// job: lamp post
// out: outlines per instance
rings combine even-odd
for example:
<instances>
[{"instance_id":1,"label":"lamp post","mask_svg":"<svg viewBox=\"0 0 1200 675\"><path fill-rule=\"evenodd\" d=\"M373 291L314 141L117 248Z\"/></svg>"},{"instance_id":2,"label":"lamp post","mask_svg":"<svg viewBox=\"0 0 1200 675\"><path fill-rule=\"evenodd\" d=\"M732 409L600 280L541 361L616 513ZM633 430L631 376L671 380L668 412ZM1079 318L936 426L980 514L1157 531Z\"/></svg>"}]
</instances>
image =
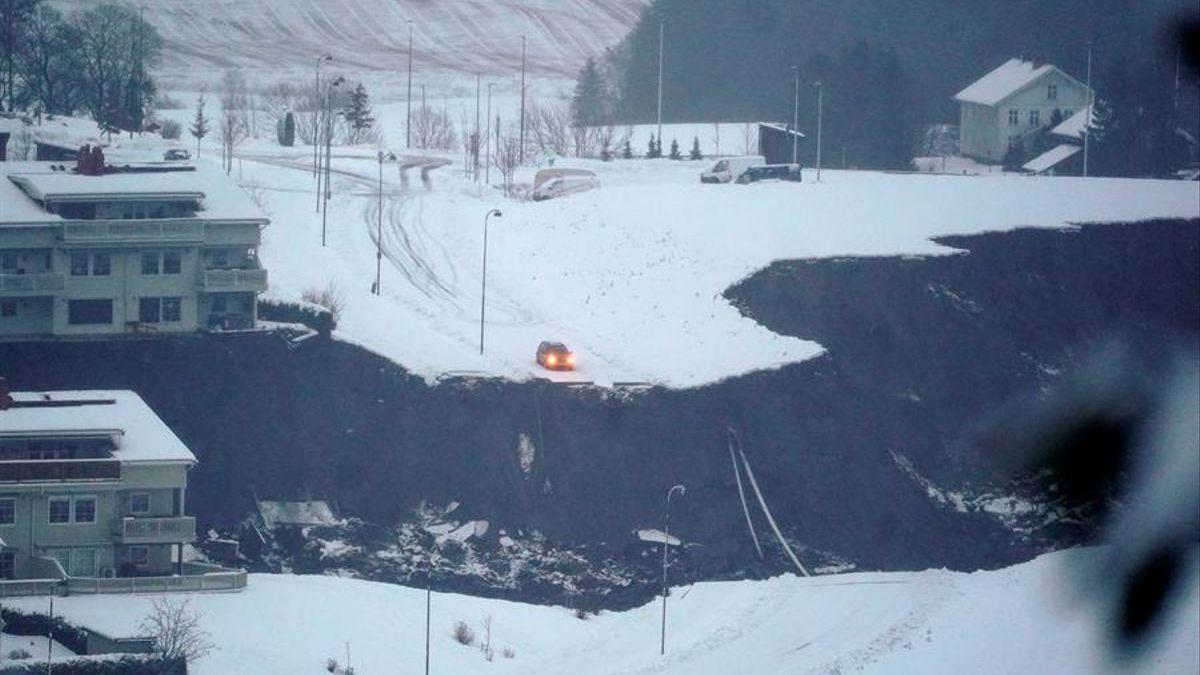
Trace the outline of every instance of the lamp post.
<instances>
[{"instance_id":1,"label":"lamp post","mask_svg":"<svg viewBox=\"0 0 1200 675\"><path fill-rule=\"evenodd\" d=\"M817 88L818 110L817 143L816 162L817 175L816 181L820 183L821 165L822 134L823 98L823 89L821 81L818 81L813 84Z\"/></svg>"},{"instance_id":2,"label":"lamp post","mask_svg":"<svg viewBox=\"0 0 1200 675\"><path fill-rule=\"evenodd\" d=\"M324 54L316 59L316 70L314 95L316 99L314 107L313 120L314 153L313 162L313 176L319 180L318 166L319 162L319 135L317 131L320 125L320 94L321 90L320 83L320 66L323 61L332 61L332 56L329 54ZM320 207L318 198L318 211Z\"/></svg>"},{"instance_id":3,"label":"lamp post","mask_svg":"<svg viewBox=\"0 0 1200 675\"><path fill-rule=\"evenodd\" d=\"M1090 39L1087 44L1087 55L1086 86L1088 94L1087 110L1086 114L1083 134L1084 138L1083 149L1083 166L1082 175L1084 178L1088 177L1089 145L1090 130L1093 113L1092 108L1094 104L1094 99L1090 83L1092 58L1092 44Z\"/></svg>"},{"instance_id":4,"label":"lamp post","mask_svg":"<svg viewBox=\"0 0 1200 675\"><path fill-rule=\"evenodd\" d=\"M380 150L377 155L378 157L378 184L379 188L378 201L377 251L377 262L376 279L372 289L373 293L377 295L381 294L381 274L383 207L383 165L385 161L395 161L396 157L393 153Z\"/></svg>"},{"instance_id":5,"label":"lamp post","mask_svg":"<svg viewBox=\"0 0 1200 675\"><path fill-rule=\"evenodd\" d=\"M497 218L502 216L501 212L497 209L491 209L485 214L484 223L483 254L482 280L480 322L480 354L483 355L484 351L485 302L486 298L486 280L488 229L488 218L494 214Z\"/></svg>"},{"instance_id":6,"label":"lamp post","mask_svg":"<svg viewBox=\"0 0 1200 675\"><path fill-rule=\"evenodd\" d=\"M481 88L481 74L477 72L476 81L476 111L473 147L473 181L479 183L479 157L480 145L482 141L480 134L481 128L480 118Z\"/></svg>"},{"instance_id":7,"label":"lamp post","mask_svg":"<svg viewBox=\"0 0 1200 675\"><path fill-rule=\"evenodd\" d=\"M800 71L799 66L793 66L792 69L795 74L794 97L794 109L792 131L792 164L797 164L798 132L798 111L800 83Z\"/></svg>"},{"instance_id":8,"label":"lamp post","mask_svg":"<svg viewBox=\"0 0 1200 675\"><path fill-rule=\"evenodd\" d=\"M324 177L324 187L322 215L322 246L326 246L326 230L328 203L331 197L331 151L332 119L334 115L332 111L332 89L341 85L344 81L343 76L339 76L330 83L326 97L325 124L324 134L325 138ZM340 111L336 114L341 115Z\"/></svg>"},{"instance_id":9,"label":"lamp post","mask_svg":"<svg viewBox=\"0 0 1200 675\"><path fill-rule=\"evenodd\" d=\"M669 525L670 501L673 494L678 491L682 497L686 488L682 485L675 485L669 489L666 498L666 506L664 520L664 533L662 567L662 615L660 651L660 655L665 655L666 608L668 587L667 582L667 554L669 539Z\"/></svg>"},{"instance_id":10,"label":"lamp post","mask_svg":"<svg viewBox=\"0 0 1200 675\"><path fill-rule=\"evenodd\" d=\"M406 149L411 148L411 136L410 132L411 126L412 75L413 41L413 24L412 20L408 20L409 34L407 73L406 116Z\"/></svg>"},{"instance_id":11,"label":"lamp post","mask_svg":"<svg viewBox=\"0 0 1200 675\"><path fill-rule=\"evenodd\" d=\"M520 164L524 164L525 134L525 80L526 58L526 36L522 34L521 39L522 44L521 59L520 105L519 126L519 160Z\"/></svg>"},{"instance_id":12,"label":"lamp post","mask_svg":"<svg viewBox=\"0 0 1200 675\"><path fill-rule=\"evenodd\" d=\"M658 78L657 87L657 142L660 150L662 141L662 127L663 73L664 24L664 21L660 15L659 30Z\"/></svg>"}]
</instances>

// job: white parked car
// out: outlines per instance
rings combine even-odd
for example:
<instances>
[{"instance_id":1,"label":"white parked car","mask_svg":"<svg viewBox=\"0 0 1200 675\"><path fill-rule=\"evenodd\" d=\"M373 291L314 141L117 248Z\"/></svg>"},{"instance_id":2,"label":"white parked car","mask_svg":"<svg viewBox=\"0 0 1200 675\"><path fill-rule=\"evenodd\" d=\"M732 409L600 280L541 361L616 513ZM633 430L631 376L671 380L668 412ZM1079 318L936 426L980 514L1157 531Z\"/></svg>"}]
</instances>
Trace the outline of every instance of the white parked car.
<instances>
[{"instance_id":1,"label":"white parked car","mask_svg":"<svg viewBox=\"0 0 1200 675\"><path fill-rule=\"evenodd\" d=\"M719 160L708 170L701 174L701 183L730 183L736 181L748 168L765 165L765 159L760 156L747 156L743 157L730 157Z\"/></svg>"},{"instance_id":2,"label":"white parked car","mask_svg":"<svg viewBox=\"0 0 1200 675\"><path fill-rule=\"evenodd\" d=\"M556 168L540 169L535 176L532 197L534 201L542 201L592 189L599 188L599 181L594 172L580 169Z\"/></svg>"}]
</instances>

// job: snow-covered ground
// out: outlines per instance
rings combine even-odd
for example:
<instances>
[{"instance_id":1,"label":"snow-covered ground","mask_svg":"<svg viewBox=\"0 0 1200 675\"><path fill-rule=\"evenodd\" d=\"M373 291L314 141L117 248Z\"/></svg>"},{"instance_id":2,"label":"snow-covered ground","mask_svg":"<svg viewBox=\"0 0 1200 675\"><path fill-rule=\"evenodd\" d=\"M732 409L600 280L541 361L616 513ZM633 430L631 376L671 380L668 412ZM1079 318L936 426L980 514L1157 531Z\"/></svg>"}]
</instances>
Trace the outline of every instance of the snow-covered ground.
<instances>
[{"instance_id":1,"label":"snow-covered ground","mask_svg":"<svg viewBox=\"0 0 1200 675\"><path fill-rule=\"evenodd\" d=\"M307 149L283 151L265 146L243 150L242 181L257 184L273 219L262 251L275 297L296 297L305 289L335 283L347 299L338 337L364 345L432 381L446 372L473 371L520 379L532 376L609 383L635 380L685 388L808 359L822 352L816 343L775 334L741 314L720 295L729 285L779 259L842 256L953 254L930 237L1032 226L1067 227L1070 223L1200 215L1200 195L1192 184L1164 181L1059 178L938 176L825 171L819 185L808 170L803 184L702 185L697 178L704 163L638 160L606 162L560 160L557 165L583 166L599 173L601 189L541 203L515 201L465 178L459 160L434 172L432 189L423 189L414 174L409 190L401 189L397 168L385 166L382 296L371 296L378 225L378 166L371 150L341 150L335 160L334 196L328 218L328 248L322 248ZM534 366L534 351L541 340L561 340L578 354L578 372L553 375ZM480 356L479 332L484 214L496 207L504 214L489 221L485 353ZM530 180L531 169L517 179Z\"/></svg>"},{"instance_id":2,"label":"snow-covered ground","mask_svg":"<svg viewBox=\"0 0 1200 675\"><path fill-rule=\"evenodd\" d=\"M1194 565L1185 584L1184 602L1174 605L1170 624L1148 659L1111 666L1102 638L1112 627L1099 607L1078 595L1078 573L1102 559L1102 548L1053 553L1022 565L991 572L862 573L808 578L785 576L765 581L709 582L674 589L669 604L667 656L659 656L660 604L652 603L623 613L604 612L581 621L566 609L438 593L432 594L432 673L614 674L661 673L704 675L790 673L986 674L1037 673L1101 675L1106 672L1193 673L1200 669L1200 599ZM334 577L252 575L247 590L239 594L203 594L186 596L203 614L202 625L219 648L189 669L198 675L288 675L320 671L328 657L343 660L349 642L351 663L360 675L419 671L423 668L425 593L417 589ZM68 619L115 635L133 635L152 598L145 596L74 596L57 600L54 609ZM459 645L451 636L455 621L466 621L482 639L484 618L491 616L494 660L488 663L478 648ZM45 610L46 598L5 601L28 611Z\"/></svg>"}]
</instances>

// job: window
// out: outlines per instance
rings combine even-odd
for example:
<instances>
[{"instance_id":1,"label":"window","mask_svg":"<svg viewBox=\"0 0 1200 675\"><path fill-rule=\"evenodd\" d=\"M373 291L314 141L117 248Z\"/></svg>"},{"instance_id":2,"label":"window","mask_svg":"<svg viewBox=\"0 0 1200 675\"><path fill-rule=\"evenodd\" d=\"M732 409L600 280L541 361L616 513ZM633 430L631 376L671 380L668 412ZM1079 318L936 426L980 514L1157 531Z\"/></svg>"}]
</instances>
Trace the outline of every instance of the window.
<instances>
[{"instance_id":1,"label":"window","mask_svg":"<svg viewBox=\"0 0 1200 675\"><path fill-rule=\"evenodd\" d=\"M74 501L74 523L96 523L96 497L76 497Z\"/></svg>"},{"instance_id":2,"label":"window","mask_svg":"<svg viewBox=\"0 0 1200 675\"><path fill-rule=\"evenodd\" d=\"M130 494L130 512L134 514L148 514L151 509L151 502L149 493L143 492L139 492Z\"/></svg>"},{"instance_id":3,"label":"window","mask_svg":"<svg viewBox=\"0 0 1200 675\"><path fill-rule=\"evenodd\" d=\"M181 274L181 254L178 252L164 252L162 258L162 268L163 274Z\"/></svg>"},{"instance_id":4,"label":"window","mask_svg":"<svg viewBox=\"0 0 1200 675\"><path fill-rule=\"evenodd\" d=\"M1029 111L1028 119L1029 123L1029 126L1038 126L1040 122L1039 119L1039 110L1035 109Z\"/></svg>"},{"instance_id":5,"label":"window","mask_svg":"<svg viewBox=\"0 0 1200 675\"><path fill-rule=\"evenodd\" d=\"M163 322L177 322L181 321L181 304L182 298L176 297L162 298L161 311L161 317Z\"/></svg>"},{"instance_id":6,"label":"window","mask_svg":"<svg viewBox=\"0 0 1200 675\"><path fill-rule=\"evenodd\" d=\"M19 266L19 261L17 253L6 252L0 255L0 272L8 274L16 273Z\"/></svg>"},{"instance_id":7,"label":"window","mask_svg":"<svg viewBox=\"0 0 1200 675\"><path fill-rule=\"evenodd\" d=\"M5 300L0 300L0 317L15 317L17 314L17 300L7 299Z\"/></svg>"},{"instance_id":8,"label":"window","mask_svg":"<svg viewBox=\"0 0 1200 675\"><path fill-rule=\"evenodd\" d=\"M92 275L97 276L109 276L111 273L111 256L107 253L94 253L92 259Z\"/></svg>"},{"instance_id":9,"label":"window","mask_svg":"<svg viewBox=\"0 0 1200 675\"><path fill-rule=\"evenodd\" d=\"M71 512L70 497L49 497L48 520L50 524L65 524L70 522Z\"/></svg>"},{"instance_id":10,"label":"window","mask_svg":"<svg viewBox=\"0 0 1200 675\"><path fill-rule=\"evenodd\" d=\"M212 297L211 304L211 312L222 313L227 312L227 299L225 295L216 295Z\"/></svg>"},{"instance_id":11,"label":"window","mask_svg":"<svg viewBox=\"0 0 1200 675\"><path fill-rule=\"evenodd\" d=\"M10 550L0 551L0 578L10 580L15 579L15 553Z\"/></svg>"},{"instance_id":12,"label":"window","mask_svg":"<svg viewBox=\"0 0 1200 675\"><path fill-rule=\"evenodd\" d=\"M228 266L228 249L214 249L210 251L210 266L216 268L223 268Z\"/></svg>"},{"instance_id":13,"label":"window","mask_svg":"<svg viewBox=\"0 0 1200 675\"><path fill-rule=\"evenodd\" d=\"M130 563L138 567L144 567L149 565L149 549L145 546L131 546L128 550Z\"/></svg>"},{"instance_id":14,"label":"window","mask_svg":"<svg viewBox=\"0 0 1200 675\"><path fill-rule=\"evenodd\" d=\"M113 320L113 301L109 299L97 299L93 300L68 300L68 324L75 325L90 325L111 324Z\"/></svg>"},{"instance_id":15,"label":"window","mask_svg":"<svg viewBox=\"0 0 1200 675\"><path fill-rule=\"evenodd\" d=\"M77 577L92 577L96 576L97 566L99 555L98 549L93 548L76 548L71 550L71 558L70 575Z\"/></svg>"},{"instance_id":16,"label":"window","mask_svg":"<svg viewBox=\"0 0 1200 675\"><path fill-rule=\"evenodd\" d=\"M1047 84L1047 100L1057 100L1057 84Z\"/></svg>"},{"instance_id":17,"label":"window","mask_svg":"<svg viewBox=\"0 0 1200 675\"><path fill-rule=\"evenodd\" d=\"M1008 122L1010 126L1015 126L1019 124L1019 111L1015 109L1010 109L1008 112Z\"/></svg>"},{"instance_id":18,"label":"window","mask_svg":"<svg viewBox=\"0 0 1200 675\"><path fill-rule=\"evenodd\" d=\"M0 498L0 525L10 525L15 523L15 506L16 502L15 498Z\"/></svg>"},{"instance_id":19,"label":"window","mask_svg":"<svg viewBox=\"0 0 1200 675\"><path fill-rule=\"evenodd\" d=\"M72 253L70 257L70 274L73 276L87 276L89 272L89 254L85 253Z\"/></svg>"},{"instance_id":20,"label":"window","mask_svg":"<svg viewBox=\"0 0 1200 675\"><path fill-rule=\"evenodd\" d=\"M141 256L141 274L146 275L158 275L160 270L159 263L160 256L158 252L143 252Z\"/></svg>"},{"instance_id":21,"label":"window","mask_svg":"<svg viewBox=\"0 0 1200 675\"><path fill-rule=\"evenodd\" d=\"M160 299L156 297L154 298L141 298L139 301L139 321L142 323L157 323L161 321L160 304Z\"/></svg>"}]
</instances>

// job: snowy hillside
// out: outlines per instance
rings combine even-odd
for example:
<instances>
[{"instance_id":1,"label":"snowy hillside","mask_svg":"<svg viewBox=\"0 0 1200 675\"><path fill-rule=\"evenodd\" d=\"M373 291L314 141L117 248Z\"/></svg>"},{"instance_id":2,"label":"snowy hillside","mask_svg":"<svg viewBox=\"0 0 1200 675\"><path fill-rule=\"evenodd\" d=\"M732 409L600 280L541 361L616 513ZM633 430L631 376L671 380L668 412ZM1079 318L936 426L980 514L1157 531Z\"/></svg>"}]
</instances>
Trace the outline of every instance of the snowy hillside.
<instances>
[{"instance_id":1,"label":"snowy hillside","mask_svg":"<svg viewBox=\"0 0 1200 675\"><path fill-rule=\"evenodd\" d=\"M669 602L668 656L659 657L660 604L652 603L630 611L576 619L569 610L438 593L432 599L431 672L556 674L591 675L658 673L700 675L791 673L985 674L1036 673L1096 675L1110 672L1102 637L1109 626L1099 609L1076 594L1073 576L1104 554L1101 548L1054 553L1009 569L969 574L945 572L851 574L800 579L790 575L757 582L709 582L675 589ZM354 670L361 675L420 671L424 657L424 592L411 588L329 577L253 575L245 593L189 595L219 649L188 669L198 675L287 675L320 671L328 657L344 660L347 641ZM1184 602L1174 609L1173 622L1150 658L1126 665L1145 673L1186 673L1200 669L1200 601L1193 567ZM69 620L116 635L132 635L152 599L144 596L74 596L56 600L55 610ZM494 660L488 663L478 648L459 645L450 636L456 621L466 621L482 639L484 618L491 616ZM47 610L44 597L6 601L25 610Z\"/></svg>"},{"instance_id":2,"label":"snowy hillside","mask_svg":"<svg viewBox=\"0 0 1200 675\"><path fill-rule=\"evenodd\" d=\"M168 82L200 82L203 74L240 66L254 76L291 71L310 77L316 57L325 52L333 54L336 66L356 71L384 71L394 75L407 67L408 21L414 26L414 62L419 81L426 81L429 71L468 73L510 73L520 68L520 35L528 38L528 61L531 72L544 75L573 75L588 56L597 56L621 40L634 23L645 0L329 0L176 0L145 3L145 17L165 39L161 72ZM93 4L93 0L54 0L63 10Z\"/></svg>"}]
</instances>

